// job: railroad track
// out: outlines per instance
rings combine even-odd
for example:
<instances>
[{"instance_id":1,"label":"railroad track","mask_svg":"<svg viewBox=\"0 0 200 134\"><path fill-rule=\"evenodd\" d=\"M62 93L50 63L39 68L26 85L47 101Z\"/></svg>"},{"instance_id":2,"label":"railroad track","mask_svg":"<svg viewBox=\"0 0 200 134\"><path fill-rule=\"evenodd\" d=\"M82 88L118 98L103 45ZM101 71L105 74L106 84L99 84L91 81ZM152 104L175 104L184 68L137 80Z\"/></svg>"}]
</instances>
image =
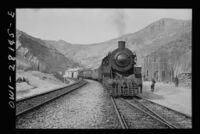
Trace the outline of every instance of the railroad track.
<instances>
[{"instance_id":1,"label":"railroad track","mask_svg":"<svg viewBox=\"0 0 200 134\"><path fill-rule=\"evenodd\" d=\"M155 116L161 120L162 120L169 124L174 128L192 128L192 120L191 116L188 115L183 113L170 108L159 104L151 101L152 100L150 100L143 98L139 97L141 96L137 96L131 101L133 101L152 112Z\"/></svg>"},{"instance_id":2,"label":"railroad track","mask_svg":"<svg viewBox=\"0 0 200 134\"><path fill-rule=\"evenodd\" d=\"M136 102L141 105L140 106L139 108L137 105L136 105L124 99L120 99L123 101L127 103L134 108L135 108L149 116L161 123L167 126L167 127L172 129L176 129L177 127L169 122L165 119L163 118L155 112L150 109L138 101Z\"/></svg>"},{"instance_id":3,"label":"railroad track","mask_svg":"<svg viewBox=\"0 0 200 134\"><path fill-rule=\"evenodd\" d=\"M135 128L136 125L137 127L137 121L136 121L138 118L138 113L139 115L139 116L148 119L145 117L149 116L154 120L151 120L151 124L154 124L156 120L157 124L158 124L158 122L163 125L159 125L161 126L165 126L162 128L173 128L173 127L162 121L157 118L151 114L146 112L140 108L129 102L121 98L117 99L115 99L111 97L112 102L114 106L115 111L117 115L119 121L122 128L123 129L130 129ZM126 109L131 109L130 113L129 111L129 115L130 114L135 113L137 113L136 117L132 116L129 117L125 114L128 114L128 113L128 112L123 112L123 110L121 109L125 109L123 108L119 108L118 104L116 104L116 101L121 102L128 104L128 108L126 105ZM142 123L141 122L139 127L136 128L142 128L144 127ZM130 122L135 122L134 125L130 125L133 124ZM124 117L127 116L126 118ZM124 105L123 103L122 105ZM138 121L139 123L139 120Z\"/></svg>"},{"instance_id":4,"label":"railroad track","mask_svg":"<svg viewBox=\"0 0 200 134\"><path fill-rule=\"evenodd\" d=\"M185 128L191 128L191 118L187 117L186 115L182 115L181 113L171 110L161 105L157 105L156 103L146 102L149 101L141 98L140 102L136 97L130 100L129 100L121 98L113 98L111 97L112 102L114 106L115 111L118 117L120 123L123 129L134 128L158 128L166 128L170 129ZM159 124L157 125L145 125L146 122L149 122L149 124ZM144 124L140 122L142 122L143 119ZM118 102L116 105L116 101ZM149 104L147 103L151 103L151 105ZM130 110L125 110L128 109ZM140 119L142 120L137 120Z\"/></svg>"},{"instance_id":5,"label":"railroad track","mask_svg":"<svg viewBox=\"0 0 200 134\"><path fill-rule=\"evenodd\" d=\"M142 100L146 101L155 105L157 105L161 107L165 107L167 109L175 112L176 113L186 117L187 118L191 118L191 116L181 112L175 110L168 107L166 107L160 104L154 102L148 99L142 98L140 96L136 96L136 97L138 100Z\"/></svg>"},{"instance_id":6,"label":"railroad track","mask_svg":"<svg viewBox=\"0 0 200 134\"><path fill-rule=\"evenodd\" d=\"M128 129L128 125L125 119L124 118L124 117L120 112L118 108L114 99L113 98L112 96L111 99L112 102L116 113L119 121L122 128L123 129Z\"/></svg>"},{"instance_id":7,"label":"railroad track","mask_svg":"<svg viewBox=\"0 0 200 134\"><path fill-rule=\"evenodd\" d=\"M33 96L28 98L22 99L16 102L16 116L19 116L30 111L39 107L62 96L71 92L74 90L79 88L85 85L86 83L87 85L87 81L83 80L80 80L66 87L63 87L59 89L51 91L41 94Z\"/></svg>"}]
</instances>

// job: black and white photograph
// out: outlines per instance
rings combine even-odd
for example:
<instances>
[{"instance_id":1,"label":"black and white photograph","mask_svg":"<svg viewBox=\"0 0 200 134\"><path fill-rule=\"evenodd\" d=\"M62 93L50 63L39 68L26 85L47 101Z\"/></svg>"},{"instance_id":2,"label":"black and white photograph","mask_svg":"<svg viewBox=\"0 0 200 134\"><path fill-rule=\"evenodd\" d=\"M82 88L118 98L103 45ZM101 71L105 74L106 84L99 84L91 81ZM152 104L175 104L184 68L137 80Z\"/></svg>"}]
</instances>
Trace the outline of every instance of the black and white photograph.
<instances>
[{"instance_id":1,"label":"black and white photograph","mask_svg":"<svg viewBox=\"0 0 200 134\"><path fill-rule=\"evenodd\" d=\"M192 39L192 9L188 8L79 8L16 8L16 74L15 81L16 91L15 97L16 101L15 124L15 129L192 129Z\"/></svg>"}]
</instances>

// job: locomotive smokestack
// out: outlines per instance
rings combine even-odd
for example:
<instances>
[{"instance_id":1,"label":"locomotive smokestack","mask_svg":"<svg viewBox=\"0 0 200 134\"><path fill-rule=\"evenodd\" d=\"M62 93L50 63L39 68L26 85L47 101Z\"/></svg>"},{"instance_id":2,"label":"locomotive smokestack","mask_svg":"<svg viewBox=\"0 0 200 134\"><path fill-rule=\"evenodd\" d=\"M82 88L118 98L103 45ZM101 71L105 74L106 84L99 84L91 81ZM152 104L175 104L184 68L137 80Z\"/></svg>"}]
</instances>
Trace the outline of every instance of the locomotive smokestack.
<instances>
[{"instance_id":1,"label":"locomotive smokestack","mask_svg":"<svg viewBox=\"0 0 200 134\"><path fill-rule=\"evenodd\" d=\"M118 41L118 48L120 49L124 49L125 47L125 41Z\"/></svg>"}]
</instances>

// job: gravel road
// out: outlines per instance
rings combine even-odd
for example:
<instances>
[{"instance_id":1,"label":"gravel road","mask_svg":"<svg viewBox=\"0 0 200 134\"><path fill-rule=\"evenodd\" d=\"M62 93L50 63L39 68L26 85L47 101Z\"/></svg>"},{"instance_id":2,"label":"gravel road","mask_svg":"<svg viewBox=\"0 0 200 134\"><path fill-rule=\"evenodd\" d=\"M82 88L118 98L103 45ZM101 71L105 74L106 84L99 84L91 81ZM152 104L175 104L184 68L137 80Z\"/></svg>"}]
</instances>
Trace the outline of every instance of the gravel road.
<instances>
[{"instance_id":1,"label":"gravel road","mask_svg":"<svg viewBox=\"0 0 200 134\"><path fill-rule=\"evenodd\" d=\"M45 105L26 114L21 116L17 117L16 122L16 128L110 128L108 129L117 128L121 128L112 104L110 98L105 89L103 89L102 85L94 81L88 80L88 84L83 87L68 94L56 100Z\"/></svg>"}]
</instances>

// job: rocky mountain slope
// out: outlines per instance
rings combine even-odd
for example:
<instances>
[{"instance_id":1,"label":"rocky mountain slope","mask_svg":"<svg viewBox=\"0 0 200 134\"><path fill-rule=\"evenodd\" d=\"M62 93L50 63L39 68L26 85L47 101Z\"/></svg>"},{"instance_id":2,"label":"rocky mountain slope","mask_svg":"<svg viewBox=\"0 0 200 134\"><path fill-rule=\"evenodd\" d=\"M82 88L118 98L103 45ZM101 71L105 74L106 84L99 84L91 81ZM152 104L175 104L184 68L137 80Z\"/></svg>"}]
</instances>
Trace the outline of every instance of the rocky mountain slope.
<instances>
[{"instance_id":1,"label":"rocky mountain slope","mask_svg":"<svg viewBox=\"0 0 200 134\"><path fill-rule=\"evenodd\" d=\"M112 51L118 47L117 41L122 40L126 40L126 47L136 52L138 61L137 63L143 67L144 71L147 57L151 59L150 61L166 63L161 65L173 66L174 72L173 70L174 75L184 73L191 73L191 21L171 19L167 18L163 18L149 25L137 32L123 35L121 37L98 43L92 44L74 44L61 40L57 41L51 40L43 40L32 37L22 32L18 32L17 37L17 51L18 67L31 68L42 71L47 71L49 72L63 70L69 67L74 67L80 65L87 67L96 68L100 65L102 59L108 52ZM146 66L147 70L150 67Z\"/></svg>"},{"instance_id":2,"label":"rocky mountain slope","mask_svg":"<svg viewBox=\"0 0 200 134\"><path fill-rule=\"evenodd\" d=\"M44 41L40 39L36 38L33 37L21 31L17 30L16 33L17 36L16 41L16 47L17 51L16 52L16 59L17 59L16 63L17 65L17 69L26 70L37 70L42 72L51 73L57 73L65 71L67 68L71 67L75 67L79 66L79 64L67 58L54 47L48 44Z\"/></svg>"},{"instance_id":3,"label":"rocky mountain slope","mask_svg":"<svg viewBox=\"0 0 200 134\"><path fill-rule=\"evenodd\" d=\"M117 42L120 40L125 40L126 42L126 47L136 52L139 65L143 65L144 59L146 56L155 51L160 47L173 42L174 41L179 40L185 33L186 35L187 36L191 36L191 34L186 34L186 33L191 32L191 21L180 20L164 18L157 21L151 24L137 32L136 33L126 34L118 38L103 42L99 43L91 44L87 45L73 44L68 43L64 41L46 41L57 48L56 49L62 53L67 57L72 57L72 59L81 63L86 66L94 68L97 68L100 64L103 57L110 51L112 51L118 47Z\"/></svg>"},{"instance_id":4,"label":"rocky mountain slope","mask_svg":"<svg viewBox=\"0 0 200 134\"><path fill-rule=\"evenodd\" d=\"M173 78L177 76L179 79L181 83L183 83L188 86L191 86L191 76L192 70L191 72L192 63L191 65L192 58L191 41L192 43L191 36L191 31L188 31L175 40L172 41L165 45L160 47L154 52L153 52L147 56L146 56L144 60L143 73L146 77L146 78L150 79L153 77L160 81L173 81Z\"/></svg>"}]
</instances>

